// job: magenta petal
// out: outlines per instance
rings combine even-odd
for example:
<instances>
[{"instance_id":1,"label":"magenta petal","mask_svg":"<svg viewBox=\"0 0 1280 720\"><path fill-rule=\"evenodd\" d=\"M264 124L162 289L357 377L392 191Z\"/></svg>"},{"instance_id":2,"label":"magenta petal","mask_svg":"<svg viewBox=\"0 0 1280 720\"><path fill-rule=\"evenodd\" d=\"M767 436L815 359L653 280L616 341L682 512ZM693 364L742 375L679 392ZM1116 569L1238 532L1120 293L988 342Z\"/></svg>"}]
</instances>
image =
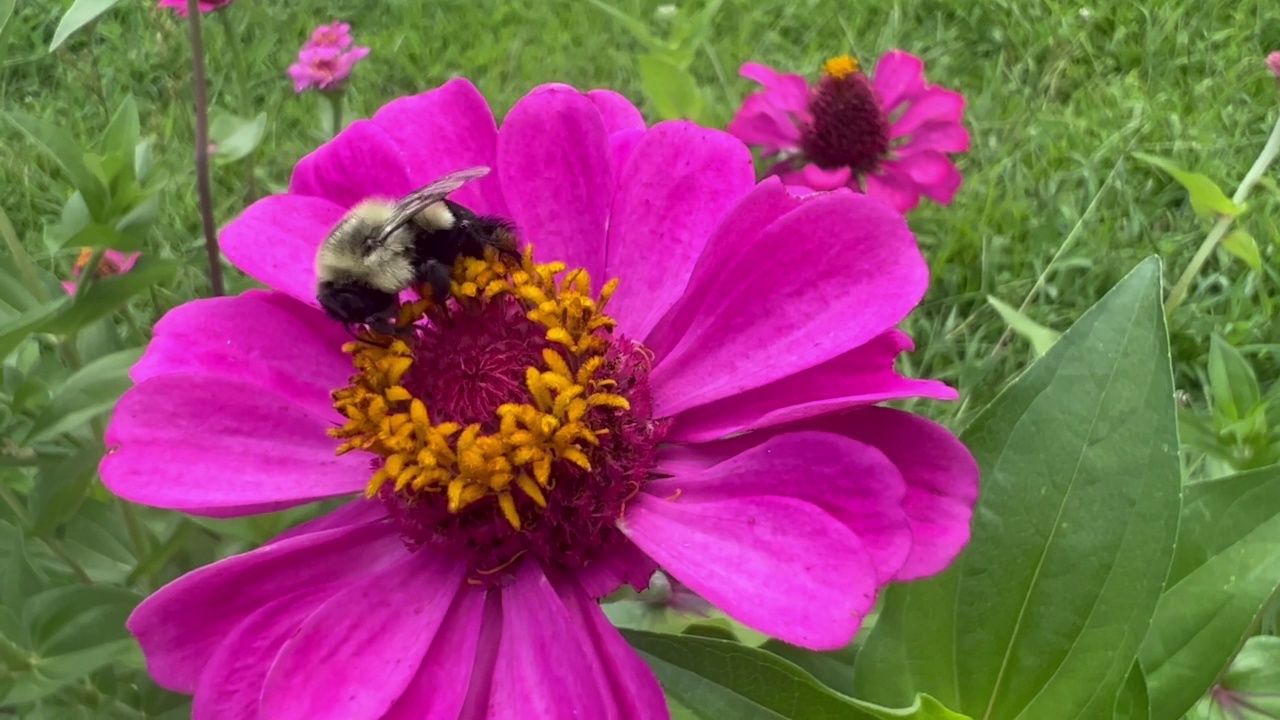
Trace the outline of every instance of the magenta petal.
<instances>
[{"instance_id":1,"label":"magenta petal","mask_svg":"<svg viewBox=\"0 0 1280 720\"><path fill-rule=\"evenodd\" d=\"M913 209L919 204L920 196L920 191L914 182L907 175L898 173L887 167L879 174L871 174L865 177L866 194L888 204L899 212L905 213Z\"/></svg>"},{"instance_id":2,"label":"magenta petal","mask_svg":"<svg viewBox=\"0 0 1280 720\"><path fill-rule=\"evenodd\" d=\"M831 170L826 170L813 164L806 164L801 171L801 178L804 185L818 191L834 190L848 186L854 175L849 167L842 167Z\"/></svg>"},{"instance_id":3,"label":"magenta petal","mask_svg":"<svg viewBox=\"0 0 1280 720\"><path fill-rule=\"evenodd\" d=\"M473 668L481 633L481 625L487 591L481 588L463 587L451 606L414 678L397 701L380 720L458 720L473 674Z\"/></svg>"},{"instance_id":4,"label":"magenta petal","mask_svg":"<svg viewBox=\"0 0 1280 720\"><path fill-rule=\"evenodd\" d=\"M381 567L387 561L403 555L403 546L397 534L386 526L362 525L303 536L292 540L276 543L202 567L173 581L143 601L129 618L128 626L142 647L151 677L163 687L188 694L196 690L198 678L211 657L232 631L258 610L279 599L295 593L333 587Z\"/></svg>"},{"instance_id":5,"label":"magenta petal","mask_svg":"<svg viewBox=\"0 0 1280 720\"><path fill-rule=\"evenodd\" d=\"M923 63L919 58L900 50L891 50L880 58L874 71L873 83L886 111L891 112L903 101L923 90L925 86Z\"/></svg>"},{"instance_id":6,"label":"magenta petal","mask_svg":"<svg viewBox=\"0 0 1280 720\"><path fill-rule=\"evenodd\" d=\"M693 308L691 323L670 353L661 358L651 373L657 415L667 416L765 385L826 362L863 344L901 321L925 294L929 270L903 218L882 203L842 189L800 201L800 207L774 222L753 243L737 245L737 255L709 273L696 272L673 314L686 304Z\"/></svg>"},{"instance_id":7,"label":"magenta petal","mask_svg":"<svg viewBox=\"0 0 1280 720\"><path fill-rule=\"evenodd\" d=\"M894 370L894 360L900 352L913 348L909 337L897 330L891 330L863 345L822 364L774 382L679 414L666 438L670 442L700 442L739 432L777 425L852 407L914 397L954 401L958 393L941 382L900 377Z\"/></svg>"},{"instance_id":8,"label":"magenta petal","mask_svg":"<svg viewBox=\"0 0 1280 720\"><path fill-rule=\"evenodd\" d=\"M809 87L804 77L798 74L780 73L773 69L759 63L747 62L740 67L740 75L761 84L779 107L798 113L807 112L809 96Z\"/></svg>"},{"instance_id":9,"label":"magenta petal","mask_svg":"<svg viewBox=\"0 0 1280 720\"><path fill-rule=\"evenodd\" d=\"M888 457L872 445L836 433L804 431L773 433L753 433L720 443L674 447L663 453L658 468L674 476L652 481L644 490L651 495L690 503L715 502L746 497L786 497L802 500L823 509L856 533L872 564L859 570L872 576L862 582L872 587L889 582L904 564L912 545L910 527L903 503L908 489L902 473Z\"/></svg>"},{"instance_id":10,"label":"magenta petal","mask_svg":"<svg viewBox=\"0 0 1280 720\"><path fill-rule=\"evenodd\" d=\"M929 151L923 151L886 164L886 170L890 172L906 173L920 189L924 195L942 204L950 204L962 183L962 176L951 160L941 153Z\"/></svg>"},{"instance_id":11,"label":"magenta petal","mask_svg":"<svg viewBox=\"0 0 1280 720\"><path fill-rule=\"evenodd\" d=\"M263 686L272 663L283 644L334 591L331 587L301 591L271 602L252 614L229 634L212 656L201 675L194 697L191 720L240 720L257 717Z\"/></svg>"},{"instance_id":12,"label":"magenta petal","mask_svg":"<svg viewBox=\"0 0 1280 720\"><path fill-rule=\"evenodd\" d=\"M642 591L647 587L654 572L658 569L651 559L629 542L620 543L606 556L599 559L577 573L577 581L591 598L601 598L613 592L624 585L629 585L638 591Z\"/></svg>"},{"instance_id":13,"label":"magenta petal","mask_svg":"<svg viewBox=\"0 0 1280 720\"><path fill-rule=\"evenodd\" d=\"M746 97L741 107L727 125L727 131L745 143L761 146L766 154L774 154L784 150L798 150L801 133L793 116L772 102L772 97L765 93L756 93Z\"/></svg>"},{"instance_id":14,"label":"magenta petal","mask_svg":"<svg viewBox=\"0 0 1280 720\"><path fill-rule=\"evenodd\" d=\"M191 511L201 508L229 508L279 503L296 504L360 491L369 479L368 457L357 452L335 457L336 441L325 434L334 421L311 412L280 395L240 381L184 373L151 378L128 390L119 401L105 436L108 451L99 468L104 485L121 497L145 505Z\"/></svg>"},{"instance_id":15,"label":"magenta petal","mask_svg":"<svg viewBox=\"0 0 1280 720\"><path fill-rule=\"evenodd\" d=\"M314 310L280 294L253 290L240 296L199 299L172 309L155 325L153 337L140 361L129 372L135 383L162 375L190 373L242 382L279 394L320 416L332 414L331 390L345 385L352 371L350 360L339 350L346 339L341 327ZM293 314L280 307L280 302L295 304L300 312ZM309 315L310 323L301 320Z\"/></svg>"},{"instance_id":16,"label":"magenta petal","mask_svg":"<svg viewBox=\"0 0 1280 720\"><path fill-rule=\"evenodd\" d=\"M367 499L361 495L326 514L304 522L281 533L269 541L273 543L304 535L357 525L380 521L388 517L386 506L378 499Z\"/></svg>"},{"instance_id":17,"label":"magenta petal","mask_svg":"<svg viewBox=\"0 0 1280 720\"><path fill-rule=\"evenodd\" d=\"M450 607L462 587L466 566L454 558L427 550L401 556L401 560L348 586L321 606L282 647L269 674L262 696L261 716L275 720L378 720L393 706L415 676Z\"/></svg>"},{"instance_id":18,"label":"magenta petal","mask_svg":"<svg viewBox=\"0 0 1280 720\"><path fill-rule=\"evenodd\" d=\"M589 641L536 563L523 561L512 584L502 589L502 632L493 674L487 718L499 719L534 718L541 720L582 720L621 717L602 697L602 670L590 650Z\"/></svg>"},{"instance_id":19,"label":"magenta petal","mask_svg":"<svg viewBox=\"0 0 1280 720\"><path fill-rule=\"evenodd\" d=\"M756 183L750 151L731 135L680 121L660 123L648 131L633 153L614 198L608 232L606 276L622 279L609 305L609 313L618 320L620 331L633 338L644 338L681 294L709 236L727 211L749 193ZM662 222L655 222L654 213L661 208Z\"/></svg>"},{"instance_id":20,"label":"magenta petal","mask_svg":"<svg viewBox=\"0 0 1280 720\"><path fill-rule=\"evenodd\" d=\"M607 682L605 688L612 697L612 707L616 709L615 716L622 719L664 720L670 716L663 691L652 671L609 621L596 601L573 582L558 583L559 594L576 626L582 628Z\"/></svg>"},{"instance_id":21,"label":"magenta petal","mask_svg":"<svg viewBox=\"0 0 1280 720\"><path fill-rule=\"evenodd\" d=\"M221 250L232 263L254 279L317 308L314 266L316 252L324 239L346 212L346 208L320 198L288 195L275 195L258 200L222 229L219 239Z\"/></svg>"},{"instance_id":22,"label":"magenta petal","mask_svg":"<svg viewBox=\"0 0 1280 720\"><path fill-rule=\"evenodd\" d=\"M970 135L963 126L953 122L936 120L924 123L911 134L905 143L895 148L894 153L899 156L907 156L923 151L932 151L953 153L967 151L970 146Z\"/></svg>"},{"instance_id":23,"label":"magenta petal","mask_svg":"<svg viewBox=\"0 0 1280 720\"><path fill-rule=\"evenodd\" d=\"M966 101L960 93L940 87L930 87L921 91L911 98L910 104L904 113L891 124L891 137L899 137L911 134L927 122L934 121L952 122L957 124L961 121Z\"/></svg>"},{"instance_id":24,"label":"magenta petal","mask_svg":"<svg viewBox=\"0 0 1280 720\"><path fill-rule=\"evenodd\" d=\"M613 167L617 169L619 173L625 172L628 163L635 149L646 134L646 130L625 130L613 133L609 137L610 150L613 158Z\"/></svg>"},{"instance_id":25,"label":"magenta petal","mask_svg":"<svg viewBox=\"0 0 1280 720\"><path fill-rule=\"evenodd\" d=\"M291 194L321 197L343 207L350 207L369 197L397 199L409 193L415 186L411 179L398 146L378 124L368 120L357 120L296 164L288 189Z\"/></svg>"},{"instance_id":26,"label":"magenta petal","mask_svg":"<svg viewBox=\"0 0 1280 720\"><path fill-rule=\"evenodd\" d=\"M714 281L725 265L732 262L740 253L742 248L757 245L761 234L776 220L801 205L801 201L787 192L778 178L770 178L763 181L727 213L706 244L690 279L690 287ZM683 297L645 339L645 344L655 355L658 362L671 350L695 321L700 307L699 301L686 301Z\"/></svg>"},{"instance_id":27,"label":"magenta petal","mask_svg":"<svg viewBox=\"0 0 1280 720\"><path fill-rule=\"evenodd\" d=\"M701 503L663 501L644 492L629 505L620 529L666 571L739 622L789 643L811 649L833 649L846 646L875 602L877 587L875 569L857 535L825 511L808 502L785 497L753 497Z\"/></svg>"},{"instance_id":28,"label":"magenta petal","mask_svg":"<svg viewBox=\"0 0 1280 720\"><path fill-rule=\"evenodd\" d=\"M605 89L590 90L585 94L594 104L600 113L608 133L612 134L627 130L644 130L646 126L640 111L624 96L614 91Z\"/></svg>"},{"instance_id":29,"label":"magenta petal","mask_svg":"<svg viewBox=\"0 0 1280 720\"><path fill-rule=\"evenodd\" d=\"M485 166L494 170L489 175L467 184L451 195L452 199L481 214L508 215L507 207L496 168L497 129L491 110L481 93L465 78L451 80L429 92L394 100L377 111L372 120L386 132L399 148L403 162L415 187L423 186L450 172L474 166Z\"/></svg>"},{"instance_id":30,"label":"magenta petal","mask_svg":"<svg viewBox=\"0 0 1280 720\"><path fill-rule=\"evenodd\" d=\"M913 543L910 554L894 580L907 581L933 575L945 569L969 541L972 511L978 497L979 471L973 456L951 432L932 421L904 412L887 408L866 408L846 415L830 423L831 428L876 447L899 468L907 482L905 509L912 529Z\"/></svg>"},{"instance_id":31,"label":"magenta petal","mask_svg":"<svg viewBox=\"0 0 1280 720\"><path fill-rule=\"evenodd\" d=\"M608 137L602 117L590 99L570 86L546 84L529 93L514 106L505 119L498 139L498 168L511 217L525 241L533 245L541 262L562 261L573 267L585 267L599 289L605 262L605 235L614 188L614 178Z\"/></svg>"}]
</instances>

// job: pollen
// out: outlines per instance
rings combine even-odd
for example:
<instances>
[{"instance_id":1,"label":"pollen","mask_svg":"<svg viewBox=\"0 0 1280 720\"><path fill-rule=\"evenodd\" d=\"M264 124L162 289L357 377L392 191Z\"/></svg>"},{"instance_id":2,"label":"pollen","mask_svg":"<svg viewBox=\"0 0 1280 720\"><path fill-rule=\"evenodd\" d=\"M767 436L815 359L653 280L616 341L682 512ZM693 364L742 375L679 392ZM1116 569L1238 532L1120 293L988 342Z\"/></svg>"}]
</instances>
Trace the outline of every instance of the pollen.
<instances>
[{"instance_id":1,"label":"pollen","mask_svg":"<svg viewBox=\"0 0 1280 720\"><path fill-rule=\"evenodd\" d=\"M616 323L604 310L619 284L612 280L593 293L589 273L557 262L536 263L529 248L516 260L489 252L484 259L460 257L452 270L453 297L444 308L433 306L425 289L420 300L402 305L399 324L419 328L418 337L374 337L342 346L356 368L348 386L333 392L334 407L346 420L329 434L342 442L336 452L366 451L381 459L367 483L366 494L394 505L415 545L465 534L473 546L486 548L476 567L498 567L532 548L538 555L565 553L565 537L586 537L603 530L614 499L638 489L661 424L649 422L647 390L647 366L636 363L648 355L612 334ZM644 407L633 408L634 389Z\"/></svg>"},{"instance_id":2,"label":"pollen","mask_svg":"<svg viewBox=\"0 0 1280 720\"><path fill-rule=\"evenodd\" d=\"M856 59L849 55L842 55L830 59L825 62L822 69L824 74L837 79L842 79L860 72L860 65Z\"/></svg>"}]
</instances>

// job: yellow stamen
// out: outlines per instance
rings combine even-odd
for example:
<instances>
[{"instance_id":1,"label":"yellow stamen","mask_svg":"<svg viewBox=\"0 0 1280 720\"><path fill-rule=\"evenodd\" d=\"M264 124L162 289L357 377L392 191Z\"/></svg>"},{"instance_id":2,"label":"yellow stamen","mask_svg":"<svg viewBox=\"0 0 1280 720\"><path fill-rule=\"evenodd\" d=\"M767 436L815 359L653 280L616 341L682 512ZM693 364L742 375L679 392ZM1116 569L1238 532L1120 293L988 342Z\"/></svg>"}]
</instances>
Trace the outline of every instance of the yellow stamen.
<instances>
[{"instance_id":1,"label":"yellow stamen","mask_svg":"<svg viewBox=\"0 0 1280 720\"><path fill-rule=\"evenodd\" d=\"M589 274L580 268L565 274L564 263L535 264L528 248L518 263L491 252L483 259L461 258L455 263L452 279L459 303L483 303L506 297L519 302L527 318L545 329L545 339L553 345L542 352L540 366L527 367L524 380L531 402L504 404L494 410L498 430L487 434L480 425L432 421L430 407L401 383L414 364L413 349L402 340L390 338L383 344L349 343L344 346L356 369L349 386L333 392L334 406L348 421L329 433L342 441L337 454L361 448L384 457L383 467L374 473L365 492L372 497L388 484L399 494L440 493L454 514L490 497L498 514L516 531L524 524L514 493L519 492L539 508L546 507L553 465L560 460L589 471L592 467L591 453L608 429L592 426L592 419L631 408L625 397L605 391L617 384L601 376L609 341L601 335L616 323L601 310L618 285L613 279L593 298ZM416 323L432 308L429 300L402 305L400 324Z\"/></svg>"},{"instance_id":2,"label":"yellow stamen","mask_svg":"<svg viewBox=\"0 0 1280 720\"><path fill-rule=\"evenodd\" d=\"M846 78L860 71L860 65L856 59L849 55L843 55L827 60L823 65L823 73L837 80Z\"/></svg>"}]
</instances>

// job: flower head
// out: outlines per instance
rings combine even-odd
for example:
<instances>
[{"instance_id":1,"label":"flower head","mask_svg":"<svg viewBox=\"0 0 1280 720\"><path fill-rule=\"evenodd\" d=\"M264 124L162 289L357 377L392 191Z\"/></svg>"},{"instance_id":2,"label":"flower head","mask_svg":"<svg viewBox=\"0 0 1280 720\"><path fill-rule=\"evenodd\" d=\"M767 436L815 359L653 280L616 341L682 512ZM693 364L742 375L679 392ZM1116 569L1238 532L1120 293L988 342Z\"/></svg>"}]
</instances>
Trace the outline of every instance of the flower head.
<instances>
[{"instance_id":1,"label":"flower head","mask_svg":"<svg viewBox=\"0 0 1280 720\"><path fill-rule=\"evenodd\" d=\"M847 645L884 584L939 573L966 543L978 476L972 457L948 431L920 417L873 405L894 398L956 396L942 383L899 377L892 363L911 341L894 328L926 292L927 268L902 217L879 201L843 190L796 198L776 178L756 185L748 148L725 133L678 121L646 128L636 108L616 93L543 85L518 101L498 129L484 97L460 78L424 94L396 100L299 161L286 193L259 200L223 229L220 245L231 262L272 289L187 303L164 316L110 423L101 477L114 492L133 501L202 515L241 516L342 496L347 504L254 550L187 574L146 600L129 620L155 679L166 688L193 694L197 718L667 718L662 692L650 671L609 623L596 601L623 585L644 589L657 568L743 624L803 647L832 648ZM493 171L450 196L467 209L512 220L524 244L521 257L460 258L452 268L452 298L440 306L406 291L399 322L415 324L411 335L354 342L318 308L313 260L321 240L352 206L370 197L401 197L447 173L476 165Z\"/></svg>"},{"instance_id":2,"label":"flower head","mask_svg":"<svg viewBox=\"0 0 1280 720\"><path fill-rule=\"evenodd\" d=\"M1270 71L1278 78L1280 78L1280 51L1272 51L1266 58L1266 64Z\"/></svg>"},{"instance_id":3,"label":"flower head","mask_svg":"<svg viewBox=\"0 0 1280 720\"><path fill-rule=\"evenodd\" d=\"M171 8L178 17L187 17L188 13L188 0L160 0L157 5L158 8ZM217 10L230 4L234 0L198 0L197 4L201 13L208 13Z\"/></svg>"},{"instance_id":4,"label":"flower head","mask_svg":"<svg viewBox=\"0 0 1280 720\"><path fill-rule=\"evenodd\" d=\"M872 78L863 73L859 63L850 56L835 57L824 64L822 77L811 88L801 75L780 73L757 63L744 63L740 74L761 84L765 90L749 95L727 129L746 143L760 146L764 154L779 159L771 171L787 183L822 191L846 186L882 198L903 213L914 208L922 195L948 205L961 184L961 175L946 154L967 151L970 137L960 122L966 101L959 93L925 83L921 59L896 49L880 58Z\"/></svg>"},{"instance_id":5,"label":"flower head","mask_svg":"<svg viewBox=\"0 0 1280 720\"><path fill-rule=\"evenodd\" d=\"M351 45L353 41L350 32L350 24L336 21L327 25L321 25L314 30L305 46L312 47L334 47L340 49L345 49Z\"/></svg>"},{"instance_id":6,"label":"flower head","mask_svg":"<svg viewBox=\"0 0 1280 720\"><path fill-rule=\"evenodd\" d=\"M126 254L113 250L106 250L100 259L95 271L94 277L99 279L126 273L131 270L140 255L139 253ZM83 248L80 253L72 269L73 277L77 278L81 275L91 258L93 253L92 248ZM68 294L75 294L78 283L72 281L65 281L61 284Z\"/></svg>"},{"instance_id":7,"label":"flower head","mask_svg":"<svg viewBox=\"0 0 1280 720\"><path fill-rule=\"evenodd\" d=\"M369 47L355 47L345 51L335 46L308 46L300 51L297 62L289 67L288 74L294 82L295 92L299 93L312 89L316 89L325 92L336 92L342 89L355 64L369 54Z\"/></svg>"}]
</instances>

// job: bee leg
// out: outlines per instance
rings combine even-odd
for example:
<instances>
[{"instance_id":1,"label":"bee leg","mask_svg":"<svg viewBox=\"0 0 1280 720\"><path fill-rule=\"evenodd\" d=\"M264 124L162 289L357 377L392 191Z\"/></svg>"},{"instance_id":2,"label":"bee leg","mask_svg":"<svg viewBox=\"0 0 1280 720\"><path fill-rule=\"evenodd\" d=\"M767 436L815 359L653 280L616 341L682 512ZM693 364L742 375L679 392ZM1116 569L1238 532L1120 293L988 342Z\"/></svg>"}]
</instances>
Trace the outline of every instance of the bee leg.
<instances>
[{"instance_id":1,"label":"bee leg","mask_svg":"<svg viewBox=\"0 0 1280 720\"><path fill-rule=\"evenodd\" d=\"M451 267L435 259L428 259L423 263L420 274L421 279L430 287L433 301L438 305L443 305L450 296L451 286Z\"/></svg>"}]
</instances>

